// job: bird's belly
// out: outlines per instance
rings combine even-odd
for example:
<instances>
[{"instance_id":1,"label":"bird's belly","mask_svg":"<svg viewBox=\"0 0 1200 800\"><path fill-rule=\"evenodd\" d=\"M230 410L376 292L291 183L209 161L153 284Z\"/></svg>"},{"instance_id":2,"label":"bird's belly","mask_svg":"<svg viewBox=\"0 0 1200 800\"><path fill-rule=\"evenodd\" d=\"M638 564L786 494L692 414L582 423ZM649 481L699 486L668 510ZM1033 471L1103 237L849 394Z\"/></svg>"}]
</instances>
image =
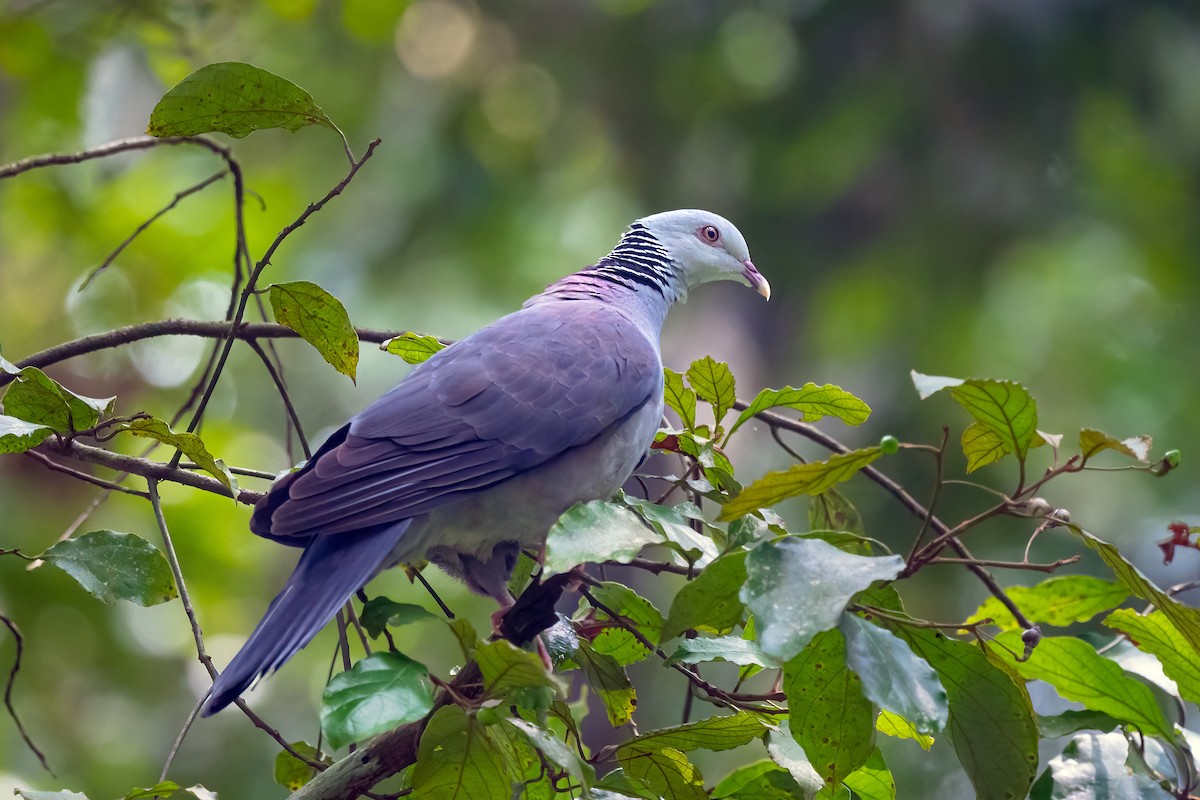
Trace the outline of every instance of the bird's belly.
<instances>
[{"instance_id":1,"label":"bird's belly","mask_svg":"<svg viewBox=\"0 0 1200 800\"><path fill-rule=\"evenodd\" d=\"M649 448L662 415L661 404L650 403L600 437L534 469L484 490L466 495L417 519L394 554L396 561L411 561L427 556L431 549L454 551L486 559L500 542L517 542L523 547L540 546L550 528L564 511L576 503L610 497L628 478Z\"/></svg>"}]
</instances>

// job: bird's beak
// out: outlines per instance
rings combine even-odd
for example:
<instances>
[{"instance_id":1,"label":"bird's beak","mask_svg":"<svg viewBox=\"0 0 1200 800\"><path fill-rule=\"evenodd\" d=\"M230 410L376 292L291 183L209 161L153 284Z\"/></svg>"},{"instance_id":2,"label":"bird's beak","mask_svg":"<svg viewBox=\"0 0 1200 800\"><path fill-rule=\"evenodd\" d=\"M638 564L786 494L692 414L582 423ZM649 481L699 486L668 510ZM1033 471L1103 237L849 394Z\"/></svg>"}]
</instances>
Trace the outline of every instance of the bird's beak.
<instances>
[{"instance_id":1,"label":"bird's beak","mask_svg":"<svg viewBox=\"0 0 1200 800\"><path fill-rule=\"evenodd\" d=\"M769 301L771 294L771 288L769 283L756 268L750 259L746 259L741 262L744 266L742 274L748 282L750 287L754 289L767 300Z\"/></svg>"}]
</instances>

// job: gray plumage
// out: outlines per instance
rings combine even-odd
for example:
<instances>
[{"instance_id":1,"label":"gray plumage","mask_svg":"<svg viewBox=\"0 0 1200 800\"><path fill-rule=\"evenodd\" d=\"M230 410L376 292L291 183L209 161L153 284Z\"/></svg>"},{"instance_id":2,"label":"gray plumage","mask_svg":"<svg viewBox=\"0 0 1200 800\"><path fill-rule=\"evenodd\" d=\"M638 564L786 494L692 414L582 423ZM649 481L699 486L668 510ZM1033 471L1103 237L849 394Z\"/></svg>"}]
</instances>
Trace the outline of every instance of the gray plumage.
<instances>
[{"instance_id":1,"label":"gray plumage","mask_svg":"<svg viewBox=\"0 0 1200 800\"><path fill-rule=\"evenodd\" d=\"M552 523L573 503L608 497L626 480L649 449L664 409L659 335L669 307L700 282L740 277L769 298L769 286L751 263L744 239L731 223L709 212L685 210L653 215L631 225L612 252L591 267L559 280L515 311L436 354L331 436L302 469L278 480L253 512L252 532L304 550L296 569L240 652L216 680L203 710L206 716L224 708L261 676L278 668L308 642L361 586L386 567L427 558L475 590L509 604L506 586L520 547L539 547Z\"/></svg>"}]
</instances>

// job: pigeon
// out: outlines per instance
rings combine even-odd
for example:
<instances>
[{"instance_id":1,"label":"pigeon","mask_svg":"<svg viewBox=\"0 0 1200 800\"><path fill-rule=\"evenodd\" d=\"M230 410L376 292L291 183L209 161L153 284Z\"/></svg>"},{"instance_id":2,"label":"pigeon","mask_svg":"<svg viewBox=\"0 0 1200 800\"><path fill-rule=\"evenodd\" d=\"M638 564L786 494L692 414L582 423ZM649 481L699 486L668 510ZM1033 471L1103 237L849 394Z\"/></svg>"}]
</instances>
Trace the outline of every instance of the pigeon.
<instances>
[{"instance_id":1,"label":"pigeon","mask_svg":"<svg viewBox=\"0 0 1200 800\"><path fill-rule=\"evenodd\" d=\"M303 467L279 479L256 506L249 526L254 534L303 550L295 569L243 647L215 680L202 711L208 717L231 703L261 677L278 669L310 640L364 584L385 568L426 559L507 607L513 603L506 586L522 548L540 549L551 526L575 503L611 497L646 456L662 419L664 384L659 335L669 308L702 282L740 279L769 300L770 286L751 261L744 236L725 218L703 210L675 210L647 216L631 224L612 251L593 265L557 281L516 310L432 356L328 438Z\"/></svg>"}]
</instances>

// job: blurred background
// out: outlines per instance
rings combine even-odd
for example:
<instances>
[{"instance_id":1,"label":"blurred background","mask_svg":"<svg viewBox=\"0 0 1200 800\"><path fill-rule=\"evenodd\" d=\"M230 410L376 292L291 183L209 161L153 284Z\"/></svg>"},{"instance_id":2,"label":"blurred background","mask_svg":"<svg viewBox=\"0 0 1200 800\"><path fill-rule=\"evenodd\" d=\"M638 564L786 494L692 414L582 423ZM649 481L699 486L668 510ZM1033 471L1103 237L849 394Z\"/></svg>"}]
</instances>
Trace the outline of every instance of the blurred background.
<instances>
[{"instance_id":1,"label":"blurred background","mask_svg":"<svg viewBox=\"0 0 1200 800\"><path fill-rule=\"evenodd\" d=\"M0 1L0 163L140 134L158 97L189 72L212 61L249 61L307 88L360 153L374 136L384 141L348 190L284 243L264 280L315 280L339 297L357 325L460 336L508 311L555 279L604 255L631 219L673 207L706 207L735 221L775 291L771 303L731 283L704 288L667 322L665 360L678 371L705 353L731 362L744 398L763 387L833 382L865 398L876 413L860 430L821 424L850 445L874 444L883 433L935 444L950 424L949 476L963 469L955 444L967 418L947 396L919 402L908 372L1021 380L1039 400L1039 428L1073 438L1079 426L1155 437L1155 456L1179 447L1184 466L1162 481L1139 473L1093 473L1053 483L1046 499L1125 551L1162 586L1200 577L1200 553L1185 550L1166 568L1155 545L1172 518L1200 523L1200 434L1193 414L1200 382L1200 11L1193 1L1041 0L766 0L736 4L685 0L568 0L480 5L461 0L176 0ZM0 345L9 361L79 336L163 316L219 318L226 308L233 244L230 181L187 199L151 227L82 293L76 288L115 246L180 192L221 167L208 153L167 149L0 180ZM100 800L154 783L171 741L206 684L180 604L103 607L63 574L0 558L0 610L21 625L27 644L14 702L59 776L43 774L6 717L0 720L0 787L70 788ZM215 497L164 487L167 515L210 651L220 665L234 653L292 567L295 553L249 535L246 509ZM269 130L231 144L247 175L249 246L256 259L279 230L344 176L348 165L333 132L311 127L294 134ZM173 337L91 355L49 370L76 392L118 398L118 410L169 416L188 393L208 343ZM256 357L238 348L202 431L212 451L229 463L275 471L289 466L281 405ZM270 777L275 745L234 710L196 725L171 775L234 797L285 797ZM44 551L100 494L25 458L0 457L0 547ZM405 373L406 365L366 345L356 387L299 342L278 344L307 433L317 442ZM329 631L250 698L289 740L316 740L316 710L334 644ZM880 738L903 797L962 798L970 792L945 741L926 756L913 743ZM941 566L909 582L909 610L940 620L962 619L985 597L981 585ZM905 552L917 524L871 485L856 480L847 487L874 536ZM654 665L636 669L642 730L678 722L684 685ZM461 657L443 625L425 623L398 632L400 647L444 675ZM78 530L122 529L158 541L150 510L137 498L111 497ZM733 455L743 481L788 461L762 430L747 432ZM976 554L1018 559L1032 526L1012 522L973 533ZM923 499L931 488L931 459L906 453L881 464ZM432 580L454 608L485 630L491 607L438 576ZM980 510L988 494L950 486L939 509L951 521ZM696 754L710 786L754 753ZM385 575L375 586L395 599L433 605L400 575ZM1051 560L1080 550L1065 534L1044 535L1033 556ZM1012 488L1012 464L984 467L981 481ZM675 586L642 581L638 587L665 609ZM12 663L14 642L0 636L0 665ZM801 528L803 503L780 507ZM1105 573L1090 557L1073 569Z\"/></svg>"}]
</instances>

